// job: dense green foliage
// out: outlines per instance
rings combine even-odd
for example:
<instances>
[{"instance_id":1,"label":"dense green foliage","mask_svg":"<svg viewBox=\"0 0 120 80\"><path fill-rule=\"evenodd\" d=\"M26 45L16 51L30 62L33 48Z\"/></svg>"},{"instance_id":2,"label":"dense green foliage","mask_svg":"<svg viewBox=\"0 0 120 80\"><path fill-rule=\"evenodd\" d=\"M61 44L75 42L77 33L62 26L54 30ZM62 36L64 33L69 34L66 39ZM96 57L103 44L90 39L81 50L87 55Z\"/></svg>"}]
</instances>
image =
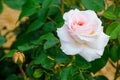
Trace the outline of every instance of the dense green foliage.
<instances>
[{"instance_id":1,"label":"dense green foliage","mask_svg":"<svg viewBox=\"0 0 120 80\"><path fill-rule=\"evenodd\" d=\"M17 34L17 38L16 40L9 49L9 53L5 54L4 52L5 48L1 46L6 42L5 36L1 35L0 36L0 80L108 80L104 75L102 76L97 76L93 77L90 73L95 73L105 66L109 58L110 58L111 61L116 62L120 59L120 28L120 0L113 0L113 4L105 9L106 2L103 0L0 0L0 13L2 13L3 9L2 3L4 3L13 9L20 10L22 11L19 17L18 21L20 21L20 23L19 27L14 30L15 34ZM62 26L64 22L63 19L63 12L69 11L70 9L74 9L77 8L81 10L85 10L90 9L96 11L96 13L102 11L104 12L100 15L97 16L102 20L104 28L104 32L110 36L110 40L108 44L105 49L104 54L101 58L91 62L88 62L80 56L78 55L73 56L69 56L63 53L60 49L60 43L56 33L56 29ZM25 61L22 66L22 67L25 72L26 76L22 75L17 64L13 63L12 58L14 54L18 50L23 52L25 56ZM29 17L25 22L22 22L21 19L26 16ZM120 67L118 64L116 68ZM119 71L115 73L120 74Z\"/></svg>"}]
</instances>

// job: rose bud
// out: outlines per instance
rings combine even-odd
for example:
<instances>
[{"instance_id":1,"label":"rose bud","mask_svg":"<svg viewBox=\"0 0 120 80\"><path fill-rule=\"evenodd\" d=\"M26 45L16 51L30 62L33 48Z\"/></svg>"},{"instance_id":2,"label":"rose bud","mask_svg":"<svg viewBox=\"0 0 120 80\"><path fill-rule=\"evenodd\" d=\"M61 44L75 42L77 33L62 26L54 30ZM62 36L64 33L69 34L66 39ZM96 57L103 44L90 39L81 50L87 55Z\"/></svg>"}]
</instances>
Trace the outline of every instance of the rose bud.
<instances>
[{"instance_id":1,"label":"rose bud","mask_svg":"<svg viewBox=\"0 0 120 80\"><path fill-rule=\"evenodd\" d=\"M25 57L23 53L18 51L19 52L16 52L13 56L13 62L17 64L21 64L25 61Z\"/></svg>"},{"instance_id":2,"label":"rose bud","mask_svg":"<svg viewBox=\"0 0 120 80\"><path fill-rule=\"evenodd\" d=\"M73 10L69 10L71 11L67 12L63 15L64 23L62 27L57 29L57 33L61 43L61 48L64 53L68 55L74 55L78 54L84 58L88 61L92 61L96 59L101 57L103 55L104 49L107 44L109 40L109 36L107 35L103 32L103 28L101 20L99 19L94 11L90 10L82 11L80 11L77 9Z\"/></svg>"}]
</instances>

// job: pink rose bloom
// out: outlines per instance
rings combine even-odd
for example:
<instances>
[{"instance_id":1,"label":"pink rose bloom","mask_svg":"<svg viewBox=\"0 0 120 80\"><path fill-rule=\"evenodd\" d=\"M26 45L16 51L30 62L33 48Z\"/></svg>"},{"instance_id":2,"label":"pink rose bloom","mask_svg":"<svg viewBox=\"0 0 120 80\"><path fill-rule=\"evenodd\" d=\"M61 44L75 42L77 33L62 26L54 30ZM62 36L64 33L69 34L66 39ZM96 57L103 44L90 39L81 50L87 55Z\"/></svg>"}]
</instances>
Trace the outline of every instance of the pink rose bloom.
<instances>
[{"instance_id":1,"label":"pink rose bloom","mask_svg":"<svg viewBox=\"0 0 120 80\"><path fill-rule=\"evenodd\" d=\"M63 17L65 21L63 26L62 27L57 29L57 33L59 38L60 38L61 46L62 51L66 54L69 55L73 55L78 54L80 55L88 61L89 61L89 62L101 57L103 55L104 49L104 48L107 44L109 40L109 36L106 35L103 31L102 23L100 19L99 19L94 11L90 10L82 11L80 11L77 9L73 10L69 10L71 11L65 13Z\"/></svg>"}]
</instances>

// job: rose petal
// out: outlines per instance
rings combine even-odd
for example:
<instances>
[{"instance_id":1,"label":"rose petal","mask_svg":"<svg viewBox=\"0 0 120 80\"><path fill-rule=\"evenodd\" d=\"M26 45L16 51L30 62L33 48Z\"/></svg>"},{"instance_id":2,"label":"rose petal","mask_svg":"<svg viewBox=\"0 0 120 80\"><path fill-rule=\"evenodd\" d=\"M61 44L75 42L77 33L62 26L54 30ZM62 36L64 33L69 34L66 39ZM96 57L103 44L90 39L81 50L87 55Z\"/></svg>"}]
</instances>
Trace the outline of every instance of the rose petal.
<instances>
[{"instance_id":1,"label":"rose petal","mask_svg":"<svg viewBox=\"0 0 120 80\"><path fill-rule=\"evenodd\" d=\"M101 33L100 32L98 37L95 41L91 42L88 42L88 46L95 49L100 49L98 50L104 49L104 48L107 44L109 40L109 36L108 36L102 32ZM102 55L102 53L99 54Z\"/></svg>"},{"instance_id":2,"label":"rose petal","mask_svg":"<svg viewBox=\"0 0 120 80\"><path fill-rule=\"evenodd\" d=\"M79 54L88 61L89 61L89 62L101 57L101 55L99 54L103 53L104 49L100 50L94 49L87 46L84 46L83 51L80 53Z\"/></svg>"},{"instance_id":3,"label":"rose petal","mask_svg":"<svg viewBox=\"0 0 120 80\"><path fill-rule=\"evenodd\" d=\"M63 27L59 28L57 28L57 34L60 39L67 42L73 42L73 41L69 34L66 26L64 24Z\"/></svg>"},{"instance_id":4,"label":"rose petal","mask_svg":"<svg viewBox=\"0 0 120 80\"><path fill-rule=\"evenodd\" d=\"M73 55L77 54L82 51L82 46L78 46L76 43L76 45L73 43L69 43L62 41L61 42L61 48L64 53L68 55Z\"/></svg>"}]
</instances>

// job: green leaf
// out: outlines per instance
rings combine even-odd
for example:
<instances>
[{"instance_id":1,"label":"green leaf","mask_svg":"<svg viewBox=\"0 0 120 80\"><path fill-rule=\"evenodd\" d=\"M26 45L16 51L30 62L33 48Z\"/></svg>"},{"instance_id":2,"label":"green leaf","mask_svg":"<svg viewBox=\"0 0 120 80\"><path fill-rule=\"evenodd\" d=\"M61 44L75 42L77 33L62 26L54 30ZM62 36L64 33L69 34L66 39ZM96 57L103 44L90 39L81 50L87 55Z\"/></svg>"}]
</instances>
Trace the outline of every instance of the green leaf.
<instances>
[{"instance_id":1,"label":"green leaf","mask_svg":"<svg viewBox=\"0 0 120 80\"><path fill-rule=\"evenodd\" d=\"M46 41L44 45L44 49L46 49L50 48L54 46L58 43L58 39L56 38L52 39L50 39Z\"/></svg>"},{"instance_id":2,"label":"green leaf","mask_svg":"<svg viewBox=\"0 0 120 80\"><path fill-rule=\"evenodd\" d=\"M4 0L5 4L6 4L10 7L14 9L20 10L22 7L22 5L27 1L25 0Z\"/></svg>"},{"instance_id":3,"label":"green leaf","mask_svg":"<svg viewBox=\"0 0 120 80\"><path fill-rule=\"evenodd\" d=\"M0 1L0 13L2 13L3 9L2 1Z\"/></svg>"},{"instance_id":4,"label":"green leaf","mask_svg":"<svg viewBox=\"0 0 120 80\"><path fill-rule=\"evenodd\" d=\"M18 50L25 51L29 50L33 48L34 48L34 46L36 45L27 43L19 46L18 45Z\"/></svg>"},{"instance_id":5,"label":"green leaf","mask_svg":"<svg viewBox=\"0 0 120 80\"><path fill-rule=\"evenodd\" d=\"M56 57L57 58L55 58L57 62L62 63L66 63L70 62L70 58L65 54L63 52L59 52Z\"/></svg>"},{"instance_id":6,"label":"green leaf","mask_svg":"<svg viewBox=\"0 0 120 80\"><path fill-rule=\"evenodd\" d=\"M18 80L17 76L15 74L11 74L11 76L10 74L6 80Z\"/></svg>"},{"instance_id":7,"label":"green leaf","mask_svg":"<svg viewBox=\"0 0 120 80\"><path fill-rule=\"evenodd\" d=\"M44 0L42 6L43 9L47 9L49 7L53 0Z\"/></svg>"},{"instance_id":8,"label":"green leaf","mask_svg":"<svg viewBox=\"0 0 120 80\"><path fill-rule=\"evenodd\" d=\"M25 71L26 75L30 77L34 76L33 75L33 69L31 65L30 64L26 67Z\"/></svg>"},{"instance_id":9,"label":"green leaf","mask_svg":"<svg viewBox=\"0 0 120 80\"><path fill-rule=\"evenodd\" d=\"M78 74L74 75L72 80L85 80L83 75L80 73L76 73Z\"/></svg>"},{"instance_id":10,"label":"green leaf","mask_svg":"<svg viewBox=\"0 0 120 80\"><path fill-rule=\"evenodd\" d=\"M38 2L37 4L35 0L27 0L25 4L23 5L21 15L20 13L19 20L24 17L26 16L30 16L35 13L39 5L38 6Z\"/></svg>"},{"instance_id":11,"label":"green leaf","mask_svg":"<svg viewBox=\"0 0 120 80\"><path fill-rule=\"evenodd\" d=\"M59 12L61 13L60 10L61 9L59 5L53 4L49 7L48 16L55 15Z\"/></svg>"},{"instance_id":12,"label":"green leaf","mask_svg":"<svg viewBox=\"0 0 120 80\"><path fill-rule=\"evenodd\" d=\"M76 68L72 66L69 66L65 67L62 71L61 75L59 76L61 76L61 80L85 80L82 74L78 72Z\"/></svg>"},{"instance_id":13,"label":"green leaf","mask_svg":"<svg viewBox=\"0 0 120 80\"><path fill-rule=\"evenodd\" d=\"M100 76L102 75L98 76L96 76L95 75L94 80L109 80L104 76Z\"/></svg>"},{"instance_id":14,"label":"green leaf","mask_svg":"<svg viewBox=\"0 0 120 80\"><path fill-rule=\"evenodd\" d=\"M34 59L33 63L36 64L41 64L44 68L49 69L54 66L54 62L48 58L48 56L44 53L42 53Z\"/></svg>"},{"instance_id":15,"label":"green leaf","mask_svg":"<svg viewBox=\"0 0 120 80\"><path fill-rule=\"evenodd\" d=\"M40 21L45 22L45 21L47 17L48 12L50 4L52 3L52 0L44 0L42 4L42 7L39 11L39 15L38 13L40 20Z\"/></svg>"},{"instance_id":16,"label":"green leaf","mask_svg":"<svg viewBox=\"0 0 120 80\"><path fill-rule=\"evenodd\" d=\"M13 56L15 52L16 52L18 51L14 49L10 51L1 58L0 61L1 61L6 58L11 57Z\"/></svg>"},{"instance_id":17,"label":"green leaf","mask_svg":"<svg viewBox=\"0 0 120 80\"><path fill-rule=\"evenodd\" d=\"M40 28L44 23L39 20L41 19L38 19L34 21L29 27L27 31L27 33L34 31Z\"/></svg>"},{"instance_id":18,"label":"green leaf","mask_svg":"<svg viewBox=\"0 0 120 80\"><path fill-rule=\"evenodd\" d=\"M61 74L61 80L72 80L73 75L74 71L74 68L71 66L67 66L69 67L64 68Z\"/></svg>"},{"instance_id":19,"label":"green leaf","mask_svg":"<svg viewBox=\"0 0 120 80\"><path fill-rule=\"evenodd\" d=\"M48 33L40 37L40 39L38 40L38 43L42 44L44 40L46 42L44 43L44 49L47 49L52 47L56 45L60 41L52 33ZM46 41L45 40L46 40Z\"/></svg>"},{"instance_id":20,"label":"green leaf","mask_svg":"<svg viewBox=\"0 0 120 80\"><path fill-rule=\"evenodd\" d=\"M120 53L118 52L119 46L117 45L113 45L110 50L110 54L109 54L112 61L116 62L116 60L117 62L119 58L118 54Z\"/></svg>"},{"instance_id":21,"label":"green leaf","mask_svg":"<svg viewBox=\"0 0 120 80\"><path fill-rule=\"evenodd\" d=\"M56 29L53 23L51 22L47 22L42 28L42 33L46 33L54 31Z\"/></svg>"},{"instance_id":22,"label":"green leaf","mask_svg":"<svg viewBox=\"0 0 120 80\"><path fill-rule=\"evenodd\" d=\"M111 20L115 20L116 19L116 15L113 13L109 11L105 11L103 14L104 17Z\"/></svg>"},{"instance_id":23,"label":"green leaf","mask_svg":"<svg viewBox=\"0 0 120 80\"><path fill-rule=\"evenodd\" d=\"M86 73L84 73L84 76L85 80L94 80L92 76Z\"/></svg>"},{"instance_id":24,"label":"green leaf","mask_svg":"<svg viewBox=\"0 0 120 80\"><path fill-rule=\"evenodd\" d=\"M119 29L120 31L120 26L119 22L112 22L114 23L110 24L106 31L106 32L110 37L110 39L116 39L119 33L120 33Z\"/></svg>"},{"instance_id":25,"label":"green leaf","mask_svg":"<svg viewBox=\"0 0 120 80\"><path fill-rule=\"evenodd\" d=\"M76 55L75 58L74 65L80 68L81 69L87 69L91 68L91 64L85 60L85 59L78 55Z\"/></svg>"},{"instance_id":26,"label":"green leaf","mask_svg":"<svg viewBox=\"0 0 120 80\"><path fill-rule=\"evenodd\" d=\"M40 78L42 76L43 72L43 70L41 69L36 69L33 74L33 77L38 78Z\"/></svg>"},{"instance_id":27,"label":"green leaf","mask_svg":"<svg viewBox=\"0 0 120 80\"><path fill-rule=\"evenodd\" d=\"M105 5L104 0L81 0L82 4L88 9L90 9L96 11L100 11L104 9Z\"/></svg>"},{"instance_id":28,"label":"green leaf","mask_svg":"<svg viewBox=\"0 0 120 80\"><path fill-rule=\"evenodd\" d=\"M105 66L108 60L108 55L109 47L107 45L104 51L103 56L101 58L97 59L96 60L91 62L92 66L90 70L94 73L95 73ZM96 66L97 66L97 67L96 68Z\"/></svg>"},{"instance_id":29,"label":"green leaf","mask_svg":"<svg viewBox=\"0 0 120 80\"><path fill-rule=\"evenodd\" d=\"M1 34L0 37L0 47L4 44L6 40L5 37L4 38Z\"/></svg>"}]
</instances>

